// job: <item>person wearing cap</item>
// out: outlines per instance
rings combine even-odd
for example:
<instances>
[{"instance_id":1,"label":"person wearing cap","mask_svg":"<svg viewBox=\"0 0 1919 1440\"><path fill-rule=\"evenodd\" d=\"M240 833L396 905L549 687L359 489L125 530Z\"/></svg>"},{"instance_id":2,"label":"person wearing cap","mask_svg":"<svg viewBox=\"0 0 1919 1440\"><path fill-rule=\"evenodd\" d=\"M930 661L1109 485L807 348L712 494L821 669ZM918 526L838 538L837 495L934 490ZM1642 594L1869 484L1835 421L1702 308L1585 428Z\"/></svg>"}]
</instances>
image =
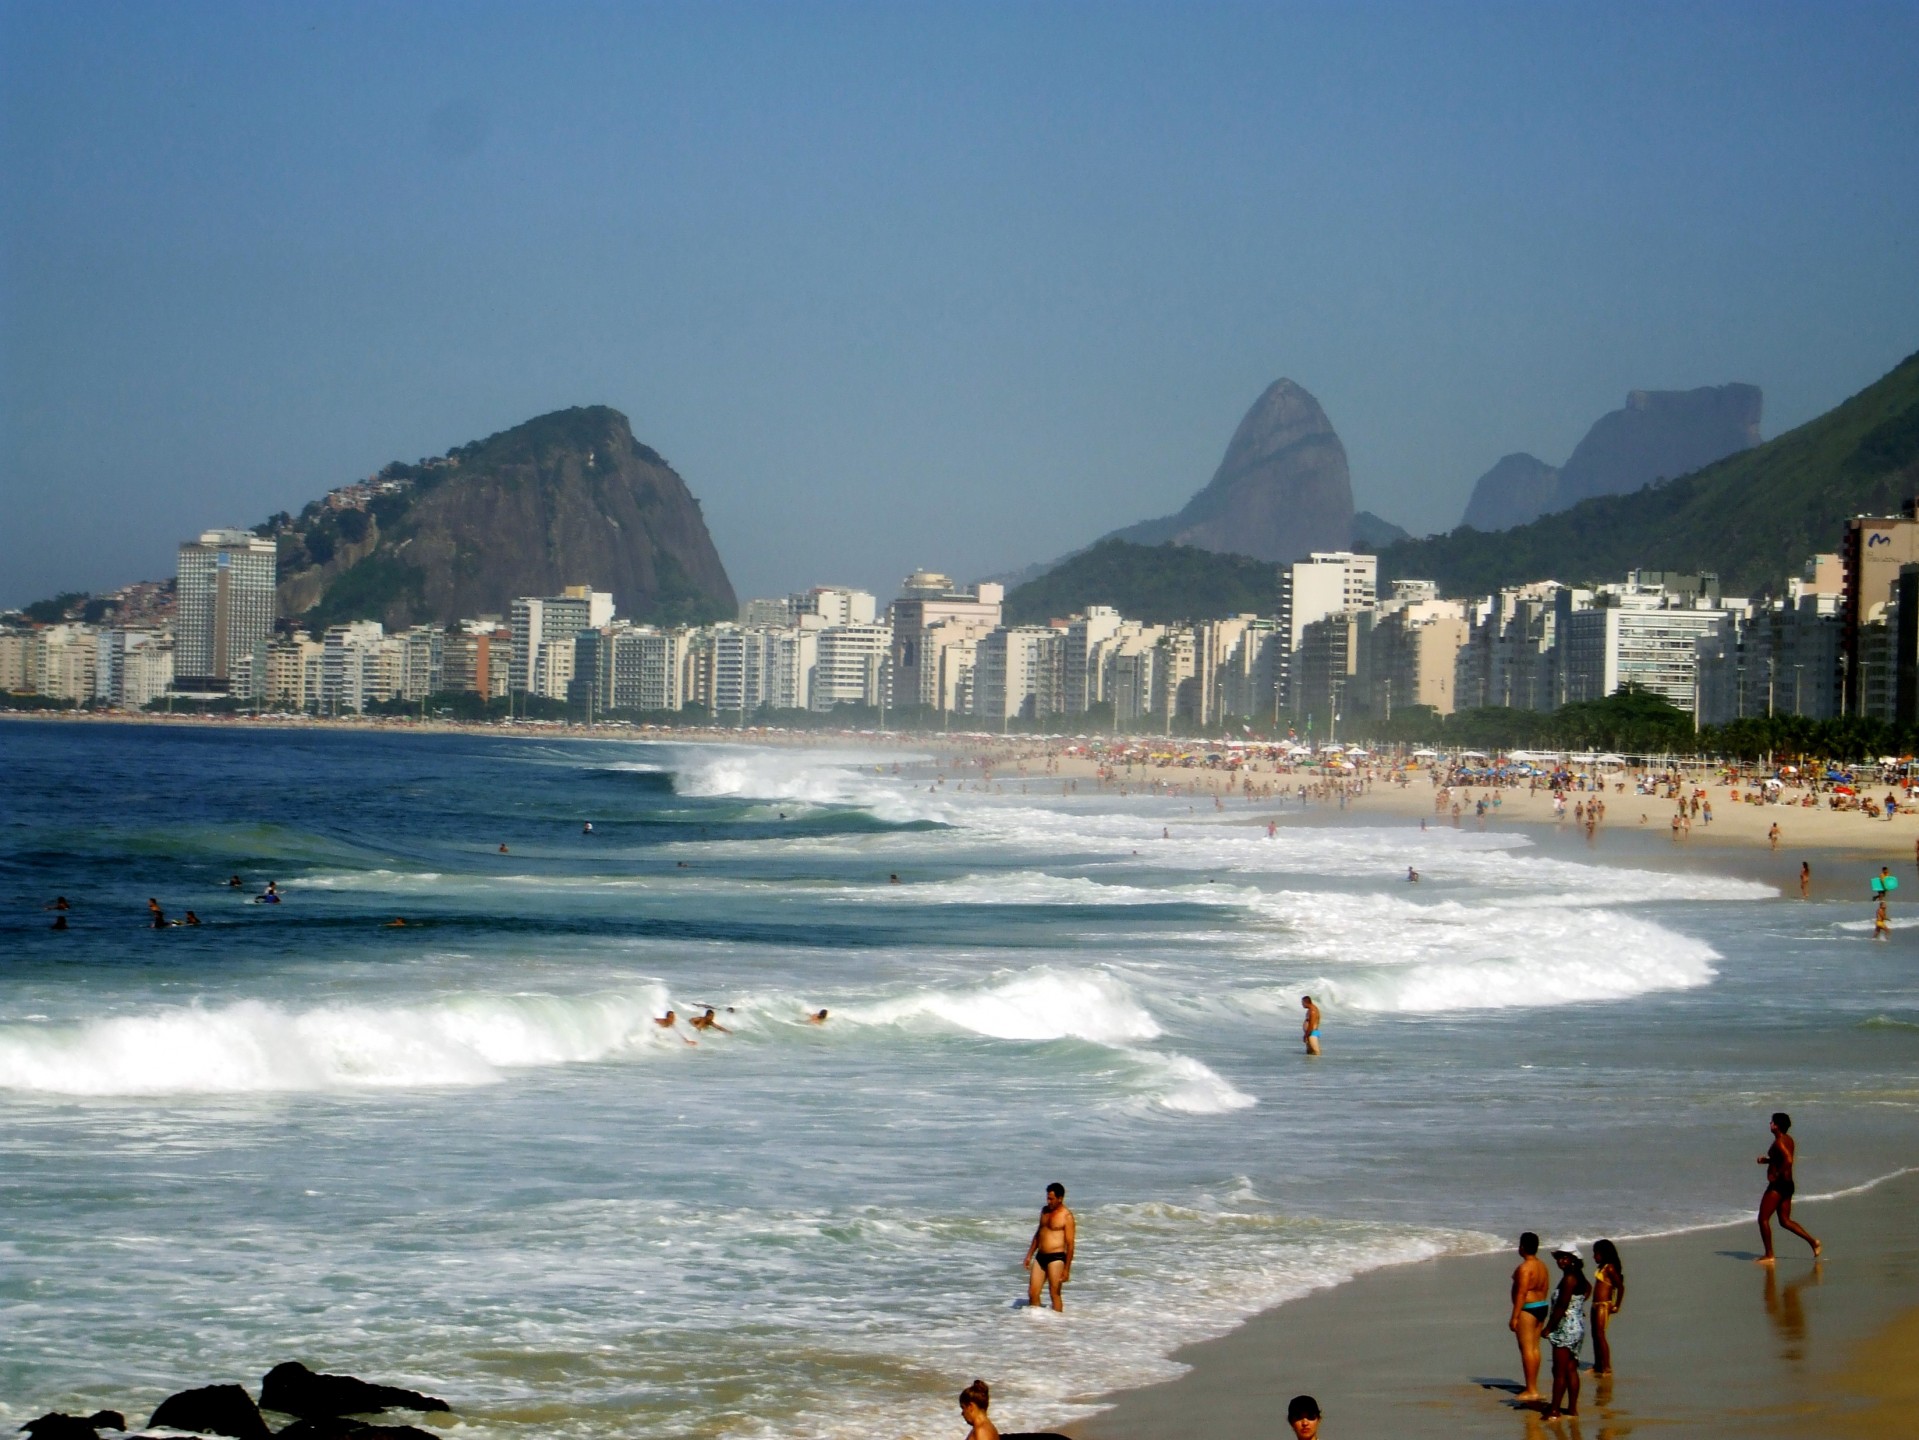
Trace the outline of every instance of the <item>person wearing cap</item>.
<instances>
[{"instance_id":1,"label":"person wearing cap","mask_svg":"<svg viewBox=\"0 0 1919 1440\"><path fill-rule=\"evenodd\" d=\"M1568 1242L1550 1251L1562 1274L1554 1297L1545 1336L1552 1349L1552 1398L1545 1417L1549 1420L1576 1415L1580 1384L1578 1350L1585 1337L1585 1322L1580 1306L1580 1300L1590 1294L1591 1286L1584 1273L1584 1259L1576 1243Z\"/></svg>"},{"instance_id":2,"label":"person wearing cap","mask_svg":"<svg viewBox=\"0 0 1919 1440\"><path fill-rule=\"evenodd\" d=\"M1317 1401L1313 1396L1303 1394L1294 1397L1288 1404L1287 1420L1297 1440L1317 1440L1321 1416Z\"/></svg>"}]
</instances>

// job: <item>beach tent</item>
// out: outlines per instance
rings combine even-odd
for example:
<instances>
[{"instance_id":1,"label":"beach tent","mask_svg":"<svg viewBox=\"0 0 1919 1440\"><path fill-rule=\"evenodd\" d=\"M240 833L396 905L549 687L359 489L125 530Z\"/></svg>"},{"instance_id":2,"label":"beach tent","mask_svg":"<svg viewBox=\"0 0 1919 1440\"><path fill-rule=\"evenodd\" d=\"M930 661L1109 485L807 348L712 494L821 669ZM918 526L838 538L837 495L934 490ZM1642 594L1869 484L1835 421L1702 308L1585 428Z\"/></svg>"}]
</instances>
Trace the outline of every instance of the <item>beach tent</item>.
<instances>
[{"instance_id":1,"label":"beach tent","mask_svg":"<svg viewBox=\"0 0 1919 1440\"><path fill-rule=\"evenodd\" d=\"M1437 758L1437 752L1430 749L1416 749L1411 752L1412 758Z\"/></svg>"},{"instance_id":2,"label":"beach tent","mask_svg":"<svg viewBox=\"0 0 1919 1440\"><path fill-rule=\"evenodd\" d=\"M1482 759L1488 758L1485 752L1473 750L1462 750L1460 753L1461 758Z\"/></svg>"},{"instance_id":3,"label":"beach tent","mask_svg":"<svg viewBox=\"0 0 1919 1440\"><path fill-rule=\"evenodd\" d=\"M1616 754L1608 753L1597 756L1596 763L1604 765L1624 765L1626 762L1623 757Z\"/></svg>"}]
</instances>

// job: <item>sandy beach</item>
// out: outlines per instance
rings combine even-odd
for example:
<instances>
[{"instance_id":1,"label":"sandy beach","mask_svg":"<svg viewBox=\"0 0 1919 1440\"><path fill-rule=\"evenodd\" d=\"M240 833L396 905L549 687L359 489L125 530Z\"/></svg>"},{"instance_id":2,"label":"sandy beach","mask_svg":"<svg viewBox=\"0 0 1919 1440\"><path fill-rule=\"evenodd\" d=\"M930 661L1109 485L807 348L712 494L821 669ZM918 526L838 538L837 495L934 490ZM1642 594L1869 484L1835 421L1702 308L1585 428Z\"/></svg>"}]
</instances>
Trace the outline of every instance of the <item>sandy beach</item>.
<instances>
[{"instance_id":1,"label":"sandy beach","mask_svg":"<svg viewBox=\"0 0 1919 1440\"><path fill-rule=\"evenodd\" d=\"M1503 1437L1658 1434L1692 1437L1901 1437L1919 1435L1919 1291L1919 1173L1905 1173L1856 1194L1799 1202L1794 1214L1826 1244L1826 1258L1815 1264L1799 1241L1783 1235L1776 1267L1756 1266L1757 1234L1751 1222L1620 1243L1629 1297L1612 1328L1616 1375L1608 1382L1584 1374L1579 1418L1550 1424L1506 1398L1518 1381L1517 1351L1505 1326L1508 1278L1516 1258L1506 1253L1451 1258L1381 1270L1266 1313L1228 1336L1180 1352L1192 1370L1175 1382L1119 1395L1110 1411L1070 1430L1080 1440L1161 1440L1182 1434L1250 1440L1282 1433L1285 1404L1294 1393L1313 1393L1325 1411L1326 1440L1472 1436Z\"/></svg>"}]
</instances>

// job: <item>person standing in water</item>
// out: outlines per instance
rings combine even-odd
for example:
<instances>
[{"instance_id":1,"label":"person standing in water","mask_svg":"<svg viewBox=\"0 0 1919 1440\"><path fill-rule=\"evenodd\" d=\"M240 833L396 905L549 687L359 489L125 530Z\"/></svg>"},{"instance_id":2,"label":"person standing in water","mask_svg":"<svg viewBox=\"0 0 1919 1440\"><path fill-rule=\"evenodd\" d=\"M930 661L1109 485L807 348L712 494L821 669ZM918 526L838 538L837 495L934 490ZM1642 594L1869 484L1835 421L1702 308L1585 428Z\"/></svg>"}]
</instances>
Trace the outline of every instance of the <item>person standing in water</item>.
<instances>
[{"instance_id":1,"label":"person standing in water","mask_svg":"<svg viewBox=\"0 0 1919 1440\"><path fill-rule=\"evenodd\" d=\"M1043 1283L1050 1291L1051 1309L1063 1312L1061 1289L1069 1279L1076 1242L1076 1223L1073 1214L1065 1205L1065 1187L1059 1181L1047 1185L1045 1204L1022 1264L1029 1272L1029 1306L1039 1306Z\"/></svg>"},{"instance_id":2,"label":"person standing in water","mask_svg":"<svg viewBox=\"0 0 1919 1440\"><path fill-rule=\"evenodd\" d=\"M1512 1276L1509 1328L1516 1337L1522 1363L1522 1388L1515 1398L1522 1403L1541 1400L1537 1382L1541 1358L1540 1340L1546 1328L1550 1310L1550 1281L1545 1265L1538 1258L1539 1239L1536 1233L1529 1231L1521 1234L1516 1248L1521 1259Z\"/></svg>"},{"instance_id":3,"label":"person standing in water","mask_svg":"<svg viewBox=\"0 0 1919 1440\"><path fill-rule=\"evenodd\" d=\"M1321 1011L1310 995L1303 995L1300 1002L1305 1013L1302 1029L1302 1036L1307 1054L1317 1056L1321 1054L1320 1041Z\"/></svg>"},{"instance_id":4,"label":"person standing in water","mask_svg":"<svg viewBox=\"0 0 1919 1440\"><path fill-rule=\"evenodd\" d=\"M1873 928L1874 939L1882 941L1889 939L1891 928L1887 903L1882 892L1876 904Z\"/></svg>"},{"instance_id":5,"label":"person standing in water","mask_svg":"<svg viewBox=\"0 0 1919 1440\"><path fill-rule=\"evenodd\" d=\"M1801 899L1810 899L1811 875L1809 862L1802 861L1799 883Z\"/></svg>"},{"instance_id":6,"label":"person standing in water","mask_svg":"<svg viewBox=\"0 0 1919 1440\"><path fill-rule=\"evenodd\" d=\"M1796 1187L1794 1176L1796 1143L1790 1135L1791 1119L1786 1112L1776 1112L1771 1116L1770 1129L1773 1139L1767 1151L1756 1162L1767 1167L1767 1186L1762 1195L1757 1221L1765 1250L1758 1263L1770 1265L1775 1261L1771 1219L1776 1214L1782 1225L1809 1244L1816 1259L1823 1254L1822 1244L1791 1218L1791 1209Z\"/></svg>"}]
</instances>

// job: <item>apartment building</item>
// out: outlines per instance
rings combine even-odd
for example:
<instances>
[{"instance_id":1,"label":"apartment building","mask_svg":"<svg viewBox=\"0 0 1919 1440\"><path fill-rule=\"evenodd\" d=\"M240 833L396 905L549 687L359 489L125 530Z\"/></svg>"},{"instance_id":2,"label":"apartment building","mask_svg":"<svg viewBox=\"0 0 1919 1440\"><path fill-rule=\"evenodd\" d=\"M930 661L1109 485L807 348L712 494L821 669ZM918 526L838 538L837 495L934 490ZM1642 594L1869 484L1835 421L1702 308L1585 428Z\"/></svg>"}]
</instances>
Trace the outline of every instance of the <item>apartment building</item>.
<instances>
[{"instance_id":1,"label":"apartment building","mask_svg":"<svg viewBox=\"0 0 1919 1440\"><path fill-rule=\"evenodd\" d=\"M271 635L276 612L277 552L275 542L244 530L215 529L179 546L176 591L175 653L176 689L208 693L249 693L241 675L250 668L255 645Z\"/></svg>"}]
</instances>

